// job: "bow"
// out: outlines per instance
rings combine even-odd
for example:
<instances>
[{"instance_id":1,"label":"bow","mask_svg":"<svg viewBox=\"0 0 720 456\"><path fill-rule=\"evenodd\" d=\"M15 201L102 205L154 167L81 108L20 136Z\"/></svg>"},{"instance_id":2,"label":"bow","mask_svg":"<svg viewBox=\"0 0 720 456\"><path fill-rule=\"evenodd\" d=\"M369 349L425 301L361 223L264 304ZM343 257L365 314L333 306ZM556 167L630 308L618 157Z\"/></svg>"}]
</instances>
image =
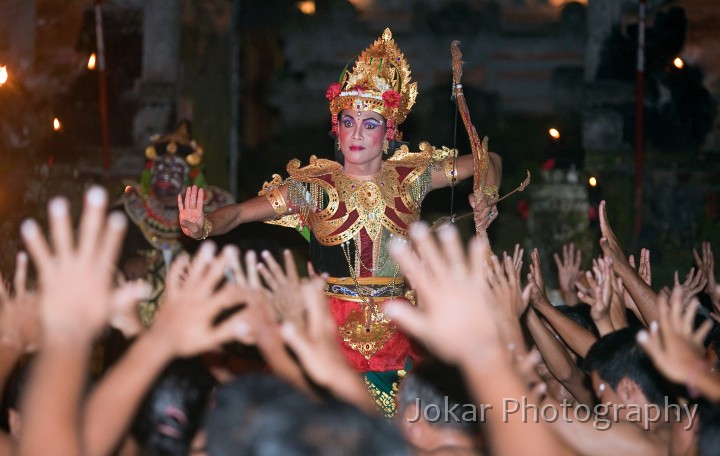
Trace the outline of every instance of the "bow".
<instances>
[{"instance_id":1,"label":"bow","mask_svg":"<svg viewBox=\"0 0 720 456\"><path fill-rule=\"evenodd\" d=\"M489 167L488 138L480 139L476 129L471 120L469 110L463 93L461 81L463 62L458 40L454 40L451 45L453 76L453 88L452 97L456 101L457 107L469 137L473 161L473 192L478 202L485 195L490 197L497 203L518 191L523 191L530 181L530 174L527 170L527 177L516 189L500 198L497 189L494 185L486 186L486 180ZM474 213L470 212L459 216L453 214L449 216L440 218L433 223L432 230L436 231L441 226L448 223L453 223ZM476 228L478 234L484 234L484 230Z\"/></svg>"}]
</instances>

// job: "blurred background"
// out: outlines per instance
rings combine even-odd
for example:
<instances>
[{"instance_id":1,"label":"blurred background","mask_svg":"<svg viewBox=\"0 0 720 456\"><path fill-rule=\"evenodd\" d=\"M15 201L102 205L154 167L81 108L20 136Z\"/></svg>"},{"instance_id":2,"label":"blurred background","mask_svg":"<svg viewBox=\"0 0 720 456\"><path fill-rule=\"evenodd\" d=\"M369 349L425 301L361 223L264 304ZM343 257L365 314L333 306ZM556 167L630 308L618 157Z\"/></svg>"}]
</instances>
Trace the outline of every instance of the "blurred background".
<instances>
[{"instance_id":1,"label":"blurred background","mask_svg":"<svg viewBox=\"0 0 720 456\"><path fill-rule=\"evenodd\" d=\"M387 26L407 58L419 87L418 102L401 130L414 151L421 140L470 152L463 124L455 125L455 104L450 100L451 68L450 42L460 40L465 64L462 82L474 125L505 162L501 195L520 185L528 170L532 175L530 187L504 201L489 234L496 254L517 244L541 250L550 287L555 273L551 254L572 240L586 252L584 267L598 251L597 203L606 199L611 224L628 254L647 246L651 251L654 276L660 284L669 284L676 267L684 274L692 265L692 249L704 240L720 240L720 119L717 104L720 82L720 6L716 0L597 0L581 1L545 0L0 0L0 240L0 272L10 274L19 244L18 225L27 216L44 221L46 200L60 193L70 198L77 213L83 189L94 182L106 186L115 200L122 194L127 179L138 179L145 166L144 150L153 134L171 131L180 119L190 119L194 138L203 146L206 182L229 190L239 201L254 196L273 173L285 174L285 164L294 157L306 163L310 155L334 158L325 89ZM305 241L294 231L258 223L239 228L219 241L243 244L264 241L306 254ZM430 194L423 205L423 218L430 222L451 212L468 211L471 182ZM457 222L465 236L471 236L472 220Z\"/></svg>"}]
</instances>

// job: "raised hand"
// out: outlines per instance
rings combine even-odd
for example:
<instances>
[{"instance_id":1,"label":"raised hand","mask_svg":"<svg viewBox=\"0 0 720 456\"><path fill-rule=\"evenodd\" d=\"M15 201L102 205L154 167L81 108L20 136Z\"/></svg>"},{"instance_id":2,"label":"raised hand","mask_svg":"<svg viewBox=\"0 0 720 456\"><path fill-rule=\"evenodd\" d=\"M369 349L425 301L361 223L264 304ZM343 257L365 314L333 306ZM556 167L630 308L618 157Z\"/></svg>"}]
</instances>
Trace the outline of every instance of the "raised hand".
<instances>
[{"instance_id":1,"label":"raised hand","mask_svg":"<svg viewBox=\"0 0 720 456\"><path fill-rule=\"evenodd\" d=\"M605 257L613 260L613 267L615 272L618 277L622 278L624 286L630 295L642 315L644 321L652 321L657 319L657 311L655 307L655 302L657 298L656 294L652 288L647 284L646 280L649 280L639 274L630 264L617 240L611 228L608 220L605 201L601 201L599 209L602 236L600 239L600 245L603 251ZM649 277L649 261L646 261L647 271ZM640 267L644 267L642 255Z\"/></svg>"},{"instance_id":2,"label":"raised hand","mask_svg":"<svg viewBox=\"0 0 720 456\"><path fill-rule=\"evenodd\" d=\"M452 227L444 227L438 233L438 242L434 239L426 225L419 223L411 228L411 237L417 255L411 253L409 244L395 242L391 244L391 252L405 275L410 275L422 307L414 308L406 303L392 302L385 305L386 313L409 333L425 343L432 352L450 362L458 362L475 358L479 354L491 352L488 348L501 346L493 309L496 305L486 278L488 271L486 259L489 249L488 240L481 236L473 237L466 255L456 229Z\"/></svg>"},{"instance_id":3,"label":"raised hand","mask_svg":"<svg viewBox=\"0 0 720 456\"><path fill-rule=\"evenodd\" d=\"M706 241L702 243L702 255L699 255L697 251L693 248L693 253L696 264L707 280L707 281L704 291L710 298L716 313L720 313L720 289L717 282L714 271L714 258L711 243Z\"/></svg>"},{"instance_id":4,"label":"raised hand","mask_svg":"<svg viewBox=\"0 0 720 456\"><path fill-rule=\"evenodd\" d=\"M558 279L560 290L566 305L574 305L578 303L575 284L580 277L581 273L580 269L582 258L582 253L580 249L575 250L575 244L571 242L562 246L562 259L556 252L553 255L558 271Z\"/></svg>"},{"instance_id":5,"label":"raised hand","mask_svg":"<svg viewBox=\"0 0 720 456\"><path fill-rule=\"evenodd\" d=\"M648 286L652 285L651 269L650 258L650 251L646 248L642 248L640 254L640 259L639 264L637 268L638 273L643 280ZM633 255L629 255L629 263L631 267L635 268L635 263Z\"/></svg>"},{"instance_id":6,"label":"raised hand","mask_svg":"<svg viewBox=\"0 0 720 456\"><path fill-rule=\"evenodd\" d=\"M495 312L498 327L501 331L501 335L509 346L516 347L516 352L523 357L526 351L523 345L524 339L518 321L528 308L528 298L521 293L519 277L512 257L506 256L502 264L496 255L490 257L490 266L487 276L487 282L490 287L492 299L496 303Z\"/></svg>"},{"instance_id":7,"label":"raised hand","mask_svg":"<svg viewBox=\"0 0 720 456\"><path fill-rule=\"evenodd\" d=\"M585 271L585 281L587 284L587 286L579 280L576 283L576 287L578 290L577 295L580 301L591 306L595 303L597 285L597 281L595 279L595 274L596 269L594 266L593 271Z\"/></svg>"},{"instance_id":8,"label":"raised hand","mask_svg":"<svg viewBox=\"0 0 720 456\"><path fill-rule=\"evenodd\" d=\"M534 248L531 253L530 275L532 273L533 280L539 291L545 298L546 301L548 302L546 289L544 283L544 278L542 272L541 262L538 250Z\"/></svg>"},{"instance_id":9,"label":"raised hand","mask_svg":"<svg viewBox=\"0 0 720 456\"><path fill-rule=\"evenodd\" d=\"M297 355L305 371L314 381L323 386L328 386L336 381L334 367L340 367L344 371L348 368L352 369L343 355L336 337L337 331L337 326L329 310L326 297L323 293L324 279L316 278L303 282L300 286L297 305L304 309L304 321L301 325L296 321L285 321L282 326L282 336L286 343Z\"/></svg>"},{"instance_id":10,"label":"raised hand","mask_svg":"<svg viewBox=\"0 0 720 456\"><path fill-rule=\"evenodd\" d=\"M598 270L595 274L594 287L594 299L591 305L591 316L601 336L613 331L614 329L610 316L611 302L613 293L612 284L614 277L612 270L612 260L608 259L598 258Z\"/></svg>"},{"instance_id":11,"label":"raised hand","mask_svg":"<svg viewBox=\"0 0 720 456\"><path fill-rule=\"evenodd\" d=\"M38 295L27 289L27 272L28 262L27 253L19 252L16 258L16 265L12 291L9 287L3 286L4 282L0 276L0 316L0 341L4 344L15 349L20 353L29 353L34 351L37 347L39 331L38 300Z\"/></svg>"},{"instance_id":12,"label":"raised hand","mask_svg":"<svg viewBox=\"0 0 720 456\"><path fill-rule=\"evenodd\" d=\"M684 288L686 299L688 299L696 295L706 287L707 282L707 278L705 278L703 272L699 268L696 272L695 268L691 268L682 284L679 281L678 272L675 270L674 277L674 282L675 286L680 286Z\"/></svg>"},{"instance_id":13,"label":"raised hand","mask_svg":"<svg viewBox=\"0 0 720 456\"><path fill-rule=\"evenodd\" d=\"M622 279L616 276L614 269L611 269L611 280L612 294L610 310L610 315L611 321L615 330L619 330L628 326L626 302L624 300L624 296L626 293L624 286L622 284Z\"/></svg>"},{"instance_id":14,"label":"raised hand","mask_svg":"<svg viewBox=\"0 0 720 456\"><path fill-rule=\"evenodd\" d=\"M236 268L238 252L235 246L226 246L219 255L215 255L215 246L211 241L202 244L198 252L190 263L184 255L170 265L166 281L166 295L147 334L169 351L172 357L191 356L216 349L224 343L235 340L244 341L244 337L250 332L243 310L239 310L218 323L217 319L221 313L243 302L242 295L236 284L225 280L227 268Z\"/></svg>"},{"instance_id":15,"label":"raised hand","mask_svg":"<svg viewBox=\"0 0 720 456\"><path fill-rule=\"evenodd\" d=\"M521 273L523 264L523 260L524 250L519 244L515 244L514 251L512 257L512 261L514 266L517 273L518 281L520 280ZM503 259L507 258L508 256L507 252L503 252Z\"/></svg>"},{"instance_id":16,"label":"raised hand","mask_svg":"<svg viewBox=\"0 0 720 456\"><path fill-rule=\"evenodd\" d=\"M107 324L111 306L113 272L127 224L125 216L119 213L113 213L106 217L107 195L104 189L96 186L87 192L79 229L77 243L73 234L68 200L55 197L48 206L52 250L42 234L36 222L29 220L23 223L20 232L38 272L40 289L41 319L45 333L61 333L76 336L94 337Z\"/></svg>"},{"instance_id":17,"label":"raised hand","mask_svg":"<svg viewBox=\"0 0 720 456\"><path fill-rule=\"evenodd\" d=\"M615 264L620 265L620 264L629 266L629 263L608 221L605 201L601 201L599 208L599 215L601 231L602 236L599 242L605 256L606 257L612 259Z\"/></svg>"},{"instance_id":18,"label":"raised hand","mask_svg":"<svg viewBox=\"0 0 720 456\"><path fill-rule=\"evenodd\" d=\"M95 186L87 191L76 242L73 231L68 201L63 198L54 198L48 205L52 249L35 221L22 222L21 235L38 272L40 291L40 312L41 334L38 354L26 388L22 411L25 422L22 427L19 445L21 454L48 454L47 442L53 442L53 454L81 454L80 429L80 405L89 362L89 353L93 340L107 324L111 306L113 273L127 223L125 216L117 212L106 217L107 195L104 189Z\"/></svg>"},{"instance_id":19,"label":"raised hand","mask_svg":"<svg viewBox=\"0 0 720 456\"><path fill-rule=\"evenodd\" d=\"M692 381L692 376L697 374L696 370L705 366L703 341L711 329L713 324L712 320L705 320L698 329L694 329L695 317L700 304L697 299L693 299L689 305L684 306L685 290L680 286L674 286L669 299L663 294L659 295L657 301L659 320L651 323L649 332L644 330L638 333L638 341L651 358L657 369L670 380L677 383L686 384Z\"/></svg>"},{"instance_id":20,"label":"raised hand","mask_svg":"<svg viewBox=\"0 0 720 456\"><path fill-rule=\"evenodd\" d=\"M150 284L142 280L126 281L123 274L119 272L116 273L117 281L117 287L113 291L110 308L109 325L121 332L126 339L130 339L145 330L141 321L136 307L138 302L146 298L152 291Z\"/></svg>"},{"instance_id":21,"label":"raised hand","mask_svg":"<svg viewBox=\"0 0 720 456\"><path fill-rule=\"evenodd\" d=\"M258 270L271 292L271 302L275 315L276 321L281 322L289 319L297 322L301 321L303 309L302 302L302 285L304 281L300 278L292 253L288 250L284 250L283 255L285 267L284 270L267 250L261 253L264 263L258 264Z\"/></svg>"},{"instance_id":22,"label":"raised hand","mask_svg":"<svg viewBox=\"0 0 720 456\"><path fill-rule=\"evenodd\" d=\"M419 340L434 354L448 362L457 364L466 376L466 380L476 401L484 403L499 404L505 397L533 397L507 351L507 343L503 336L514 328L503 327L507 324L499 307L514 308L513 301L519 293L513 282L517 274L511 259L507 258L501 269L498 259L490 260L495 266L490 273L487 261L489 246L485 236L473 236L466 253L455 227L447 226L438 231L437 241L432 237L427 226L418 223L410 229L410 236L421 262L413 261L408 244L391 244L391 251L403 272L412 272L419 301L423 303L422 308L395 301L385 304L385 311L402 329ZM497 415L489 417L489 428L497 430L491 436L491 452L500 453L500 448L511 454L527 451L527 446L517 444L524 438L546 440L542 444L551 454L559 454L559 447L552 432L544 428L542 423L528 425L519 419L502 422ZM516 319L513 323L520 330Z\"/></svg>"},{"instance_id":23,"label":"raised hand","mask_svg":"<svg viewBox=\"0 0 720 456\"><path fill-rule=\"evenodd\" d=\"M201 238L203 234L203 228L205 220L204 207L204 190L194 185L187 188L184 200L180 194L178 194L178 205L180 226L184 234L192 238L197 239Z\"/></svg>"}]
</instances>

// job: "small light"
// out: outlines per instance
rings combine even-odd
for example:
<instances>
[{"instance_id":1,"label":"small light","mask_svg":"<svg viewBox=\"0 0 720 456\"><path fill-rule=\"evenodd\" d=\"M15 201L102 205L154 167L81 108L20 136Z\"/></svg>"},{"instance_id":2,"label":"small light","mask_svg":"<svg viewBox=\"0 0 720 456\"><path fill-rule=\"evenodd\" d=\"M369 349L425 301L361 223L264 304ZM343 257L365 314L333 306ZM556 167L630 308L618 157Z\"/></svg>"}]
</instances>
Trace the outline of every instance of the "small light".
<instances>
[{"instance_id":1,"label":"small light","mask_svg":"<svg viewBox=\"0 0 720 456\"><path fill-rule=\"evenodd\" d=\"M684 61L680 58L678 57L674 59L673 63L676 68L681 69L684 67Z\"/></svg>"},{"instance_id":2,"label":"small light","mask_svg":"<svg viewBox=\"0 0 720 456\"><path fill-rule=\"evenodd\" d=\"M316 11L316 7L315 2L314 0L305 0L297 3L297 6L300 11L304 14L309 15L314 15Z\"/></svg>"},{"instance_id":3,"label":"small light","mask_svg":"<svg viewBox=\"0 0 720 456\"><path fill-rule=\"evenodd\" d=\"M592 187L593 187L597 186L597 179L593 176L591 176L588 181L589 185Z\"/></svg>"},{"instance_id":4,"label":"small light","mask_svg":"<svg viewBox=\"0 0 720 456\"><path fill-rule=\"evenodd\" d=\"M53 123L53 128L55 131L59 131L62 127L62 125L58 118L54 118Z\"/></svg>"},{"instance_id":5,"label":"small light","mask_svg":"<svg viewBox=\"0 0 720 456\"><path fill-rule=\"evenodd\" d=\"M7 68L6 66L2 66L1 68L0 66L0 86L4 84L8 79L8 75Z\"/></svg>"},{"instance_id":6,"label":"small light","mask_svg":"<svg viewBox=\"0 0 720 456\"><path fill-rule=\"evenodd\" d=\"M94 53L92 53L89 58L88 60L87 67L91 71L95 69L96 65L96 54Z\"/></svg>"},{"instance_id":7,"label":"small light","mask_svg":"<svg viewBox=\"0 0 720 456\"><path fill-rule=\"evenodd\" d=\"M556 140L560 138L560 133L557 129L553 128L550 128L548 131L549 135Z\"/></svg>"}]
</instances>

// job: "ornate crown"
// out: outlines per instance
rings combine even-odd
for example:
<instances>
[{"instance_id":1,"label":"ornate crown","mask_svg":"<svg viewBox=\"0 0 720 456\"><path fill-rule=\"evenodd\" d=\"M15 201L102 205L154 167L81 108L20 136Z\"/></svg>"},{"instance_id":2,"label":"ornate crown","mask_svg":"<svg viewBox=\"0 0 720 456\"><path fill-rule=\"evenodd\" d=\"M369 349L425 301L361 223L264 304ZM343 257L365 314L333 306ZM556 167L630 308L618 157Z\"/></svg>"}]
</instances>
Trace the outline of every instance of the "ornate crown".
<instances>
[{"instance_id":1,"label":"ornate crown","mask_svg":"<svg viewBox=\"0 0 720 456\"><path fill-rule=\"evenodd\" d=\"M393 39L391 30L387 27L381 36L359 56L352 70L343 72L339 81L330 85L325 96L330 102L330 111L332 115L332 131L336 136L338 132L338 121L337 116L343 109L353 109L358 111L371 110L383 116L387 123L387 140L395 140L397 126L405 120L415 102L417 94L417 82L411 82L409 65Z\"/></svg>"},{"instance_id":2,"label":"ornate crown","mask_svg":"<svg viewBox=\"0 0 720 456\"><path fill-rule=\"evenodd\" d=\"M150 139L152 143L146 147L145 156L147 160L153 160L158 156L168 154L177 156L183 159L192 167L197 167L202 160L204 151L200 145L193 139L191 139L191 128L189 120L181 120L173 132L163 135L155 134Z\"/></svg>"}]
</instances>

